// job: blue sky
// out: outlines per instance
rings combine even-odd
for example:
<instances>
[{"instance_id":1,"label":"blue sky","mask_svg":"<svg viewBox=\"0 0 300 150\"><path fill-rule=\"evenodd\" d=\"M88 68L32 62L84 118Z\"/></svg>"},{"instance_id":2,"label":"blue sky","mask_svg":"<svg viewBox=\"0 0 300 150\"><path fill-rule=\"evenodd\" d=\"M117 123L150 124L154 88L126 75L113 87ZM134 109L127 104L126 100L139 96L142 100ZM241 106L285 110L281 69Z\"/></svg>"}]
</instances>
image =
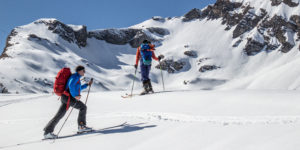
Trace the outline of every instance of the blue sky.
<instances>
[{"instance_id":1,"label":"blue sky","mask_svg":"<svg viewBox=\"0 0 300 150\"><path fill-rule=\"evenodd\" d=\"M114 28L127 27L144 21L154 16L171 17L183 15L193 8L203 8L209 4L213 4L217 0L142 0L50 0L0 0L0 53L2 53L6 40L6 38L10 31L17 26L27 24L41 18L55 18L67 24L86 25L88 30L108 28Z\"/></svg>"}]
</instances>

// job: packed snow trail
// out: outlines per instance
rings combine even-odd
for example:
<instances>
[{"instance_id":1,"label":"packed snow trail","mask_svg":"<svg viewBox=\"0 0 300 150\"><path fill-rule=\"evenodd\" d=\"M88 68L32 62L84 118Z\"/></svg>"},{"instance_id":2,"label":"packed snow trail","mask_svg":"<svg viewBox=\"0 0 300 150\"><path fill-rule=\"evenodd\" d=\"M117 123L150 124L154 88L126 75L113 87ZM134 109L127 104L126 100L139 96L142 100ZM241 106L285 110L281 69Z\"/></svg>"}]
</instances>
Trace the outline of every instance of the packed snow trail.
<instances>
[{"instance_id":1,"label":"packed snow trail","mask_svg":"<svg viewBox=\"0 0 300 150\"><path fill-rule=\"evenodd\" d=\"M30 150L35 149L64 149L72 147L72 149L103 149L107 150L114 149L129 149L134 150L149 149L186 149L227 150L251 150L249 149L264 150L268 149L277 150L297 150L300 146L298 140L300 136L300 102L298 98L300 94L296 91L265 90L261 91L255 90L235 90L231 91L185 91L165 92L123 99L119 96L125 93L125 91L115 92L106 92L90 93L88 106L87 121L88 125L97 130L97 132L71 137L59 139L53 145L51 141L47 141L39 142L43 137L43 128L56 112L60 104L55 95L21 95L19 96L1 95L0 100L5 99L6 102L13 101L19 99L32 97L34 100L26 100L0 107L0 112L1 116L0 121L0 138L0 148L13 150L14 149ZM61 136L73 135L77 130L77 123L76 123L78 112L74 110L72 114L61 133ZM110 128L123 123L127 121L126 125L120 127ZM56 128L55 132L57 132L64 119L62 119Z\"/></svg>"}]
</instances>

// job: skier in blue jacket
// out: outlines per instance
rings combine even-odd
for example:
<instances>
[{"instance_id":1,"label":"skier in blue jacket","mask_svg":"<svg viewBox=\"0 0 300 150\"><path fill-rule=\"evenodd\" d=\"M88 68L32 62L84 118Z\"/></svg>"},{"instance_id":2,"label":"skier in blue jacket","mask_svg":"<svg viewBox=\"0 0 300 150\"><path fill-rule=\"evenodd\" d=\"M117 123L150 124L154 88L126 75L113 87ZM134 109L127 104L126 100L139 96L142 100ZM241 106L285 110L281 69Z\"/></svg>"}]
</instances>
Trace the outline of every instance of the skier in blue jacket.
<instances>
[{"instance_id":1,"label":"skier in blue jacket","mask_svg":"<svg viewBox=\"0 0 300 150\"><path fill-rule=\"evenodd\" d=\"M72 74L70 78L68 80L66 87L67 90L62 94L61 99L61 105L58 111L54 117L50 121L46 126L44 129L44 135L45 139L52 139L57 137L53 132L55 127L59 121L65 114L69 107L70 106L76 108L74 109L79 109L78 122L78 131L79 133L83 132L87 132L92 130L92 128L86 126L86 117L87 107L84 103L80 101L81 97L81 96L80 92L85 89L92 84L92 80L87 84L81 85L80 78L84 76L85 72L85 68L82 66L77 66L76 69L76 73Z\"/></svg>"}]
</instances>

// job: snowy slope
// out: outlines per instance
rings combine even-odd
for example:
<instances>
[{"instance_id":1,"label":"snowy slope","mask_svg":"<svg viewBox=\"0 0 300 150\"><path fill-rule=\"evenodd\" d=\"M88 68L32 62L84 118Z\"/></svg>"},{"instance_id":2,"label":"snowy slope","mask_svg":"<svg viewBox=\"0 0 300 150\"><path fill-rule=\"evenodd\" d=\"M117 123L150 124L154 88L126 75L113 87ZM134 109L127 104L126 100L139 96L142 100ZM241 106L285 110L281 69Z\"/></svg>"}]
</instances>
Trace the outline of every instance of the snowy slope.
<instances>
[{"instance_id":1,"label":"snowy slope","mask_svg":"<svg viewBox=\"0 0 300 150\"><path fill-rule=\"evenodd\" d=\"M39 149L64 149L71 148L75 150L86 149L124 150L125 149L150 150L157 149L196 150L200 149L213 150L297 150L299 147L299 140L300 132L299 128L300 120L300 115L299 92L293 91L283 91L279 90L269 91L246 90L246 91L233 90L231 91L180 91L160 93L152 95L136 97L129 99L120 99L120 95L125 92L103 92L93 93L89 96L87 121L89 126L94 127L99 132L91 134L57 140L54 144L50 141L39 142L43 133L42 129L49 120L56 112L59 106L60 102L56 101L56 97L48 94L14 95L0 95L0 114L2 114L0 120L0 126L2 130L0 132L0 148L9 150L18 149L26 150ZM77 131L76 119L78 112L76 109L72 114L61 133L61 135L67 135L72 134ZM63 118L55 130L56 134L65 118ZM126 122L126 126L118 127L112 127ZM26 143L22 145L16 144Z\"/></svg>"},{"instance_id":2,"label":"snowy slope","mask_svg":"<svg viewBox=\"0 0 300 150\"><path fill-rule=\"evenodd\" d=\"M181 22L182 18L175 18L164 23L155 23L151 20L146 21L134 27L146 27L151 26L164 27L170 29L171 35L157 51L161 52L168 57L176 60L187 59L183 54L185 50L192 50L199 54L197 58L188 59L187 62L191 65L188 71L171 76L169 81L174 81L183 83L185 81L194 83L190 85L192 89L199 88L208 84L213 87L217 84L227 82L216 88L229 89L288 89L290 90L299 89L299 76L300 70L296 67L299 63L299 37L294 32L291 39L295 46L287 53L279 51L281 47L273 50L268 50L265 46L262 51L252 56L245 55L245 49L248 39L254 39L260 42L265 43L264 39L258 30L259 24L250 31L246 32L237 38L232 38L235 27L225 31L226 25L221 25L225 18L195 20L188 22ZM230 1L233 2L241 2L245 8L239 8L229 13L243 12L247 6L254 7L248 11L259 16L262 8L267 10L266 20L272 18L276 15L287 19L294 15L300 15L299 10L300 6L294 7L290 7L283 3L278 6L272 6L271 1L265 0L255 1L250 0L246 1ZM215 65L221 68L210 72L200 73L198 72L200 65ZM233 46L237 41L241 41L239 45L235 47ZM278 40L273 38L278 44ZM184 47L188 44L188 48ZM200 62L201 58L204 61Z\"/></svg>"},{"instance_id":3,"label":"snowy slope","mask_svg":"<svg viewBox=\"0 0 300 150\"><path fill-rule=\"evenodd\" d=\"M133 78L136 47L143 39L150 39L157 44L156 55L162 54L166 57L162 63L166 86L170 90L207 89L275 89L296 90L300 89L299 66L300 12L299 0L286 0L282 1L270 0L218 0L215 4L208 6L202 10L194 9L181 17L166 18L154 17L139 24L123 29L104 29L92 31L86 31L86 26L66 25L54 19L41 19L29 24L15 28L8 40L8 45L0 60L1 70L6 70L0 73L0 90L7 89L11 93L52 93L52 86L56 73L60 68L65 66L73 68L80 64L87 67L87 77L94 77L96 81L94 90L129 90ZM158 63L154 62L150 76L155 87L161 87L162 83ZM136 84L135 90L141 88L141 84ZM140 78L139 73L135 79L137 82ZM188 51L194 55L186 54Z\"/></svg>"}]
</instances>

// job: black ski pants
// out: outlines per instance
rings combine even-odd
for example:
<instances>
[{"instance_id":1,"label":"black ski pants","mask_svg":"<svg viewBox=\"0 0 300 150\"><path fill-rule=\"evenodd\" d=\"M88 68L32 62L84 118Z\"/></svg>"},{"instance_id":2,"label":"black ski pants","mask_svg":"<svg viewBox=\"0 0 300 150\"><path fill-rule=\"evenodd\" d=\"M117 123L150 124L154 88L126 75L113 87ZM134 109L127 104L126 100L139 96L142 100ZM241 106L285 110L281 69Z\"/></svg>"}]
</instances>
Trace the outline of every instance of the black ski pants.
<instances>
[{"instance_id":1,"label":"black ski pants","mask_svg":"<svg viewBox=\"0 0 300 150\"><path fill-rule=\"evenodd\" d=\"M69 97L63 94L61 97L61 105L58 111L55 116L51 119L44 129L45 133L45 134L53 132L55 127L58 123L63 117L66 114L67 110L66 111L68 99ZM70 96L70 101L69 105L70 107L74 107L75 109L79 109L78 121L78 125L86 125L86 115L87 109L86 105L82 102L75 99L74 97Z\"/></svg>"}]
</instances>

